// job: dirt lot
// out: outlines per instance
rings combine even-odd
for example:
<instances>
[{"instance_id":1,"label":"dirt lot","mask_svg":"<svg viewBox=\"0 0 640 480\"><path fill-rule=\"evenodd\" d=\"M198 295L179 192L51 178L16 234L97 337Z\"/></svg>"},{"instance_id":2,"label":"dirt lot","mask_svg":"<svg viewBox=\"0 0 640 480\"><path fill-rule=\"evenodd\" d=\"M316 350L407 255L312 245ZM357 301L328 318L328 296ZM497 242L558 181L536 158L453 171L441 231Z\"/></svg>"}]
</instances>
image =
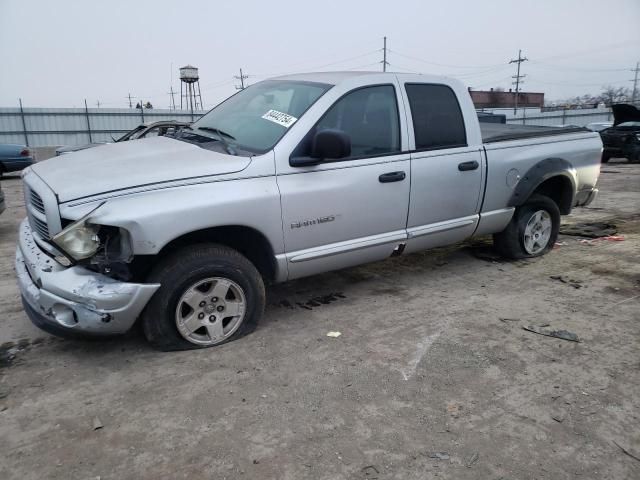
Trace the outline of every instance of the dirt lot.
<instances>
[{"instance_id":1,"label":"dirt lot","mask_svg":"<svg viewBox=\"0 0 640 480\"><path fill-rule=\"evenodd\" d=\"M546 257L530 261L502 262L482 241L395 259L269 288L267 316L254 334L220 348L167 354L151 350L138 332L106 342L80 342L52 338L32 327L22 311L13 276L13 257L18 221L24 215L19 179L2 181L10 207L0 218L0 339L3 344L0 371L0 479L167 479L190 478L229 479L534 479L627 479L640 478L640 166L613 162L603 168L599 199L588 209L577 209L564 223L606 220L616 224L625 241L581 242L579 237L561 236L560 245ZM546 324L578 334L581 344L527 332L521 327ZM339 339L326 337L328 331L341 331Z\"/></svg>"}]
</instances>

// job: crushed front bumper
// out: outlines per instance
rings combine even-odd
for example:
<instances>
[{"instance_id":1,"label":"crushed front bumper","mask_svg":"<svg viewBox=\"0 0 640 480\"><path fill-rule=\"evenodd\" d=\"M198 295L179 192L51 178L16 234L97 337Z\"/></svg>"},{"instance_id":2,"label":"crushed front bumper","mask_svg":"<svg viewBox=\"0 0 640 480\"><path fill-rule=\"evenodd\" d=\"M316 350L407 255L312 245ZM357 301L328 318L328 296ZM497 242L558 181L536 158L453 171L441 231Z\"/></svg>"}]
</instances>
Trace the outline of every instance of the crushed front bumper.
<instances>
[{"instance_id":1,"label":"crushed front bumper","mask_svg":"<svg viewBox=\"0 0 640 480\"><path fill-rule=\"evenodd\" d=\"M21 224L15 264L18 280L26 312L34 324L44 330L57 335L67 336L90 335L111 335L123 333L130 329L148 301L158 288L160 284L142 284L121 282L79 266L66 267L62 266L41 249L34 239L26 218Z\"/></svg>"}]
</instances>

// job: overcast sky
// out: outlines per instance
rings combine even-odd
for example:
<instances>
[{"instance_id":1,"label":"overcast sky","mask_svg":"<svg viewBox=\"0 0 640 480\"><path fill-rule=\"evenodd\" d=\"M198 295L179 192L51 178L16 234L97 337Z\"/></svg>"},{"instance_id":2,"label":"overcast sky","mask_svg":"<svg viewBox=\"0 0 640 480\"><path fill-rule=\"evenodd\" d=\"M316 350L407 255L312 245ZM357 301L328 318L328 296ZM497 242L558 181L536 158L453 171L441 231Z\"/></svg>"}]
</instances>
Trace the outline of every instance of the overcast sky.
<instances>
[{"instance_id":1,"label":"overcast sky","mask_svg":"<svg viewBox=\"0 0 640 480\"><path fill-rule=\"evenodd\" d=\"M527 74L523 90L545 92L547 99L559 99L586 93L598 93L605 84L631 87L632 69L640 58L640 0L446 0L286 1L270 0L218 1L141 0L0 0L0 106L16 106L19 96L28 107L61 107L80 106L86 98L90 106L128 107L127 94L153 103L156 108L168 107L170 86L179 91L178 67L188 63L200 68L202 96L206 107L212 106L234 92L240 66L249 76L249 84L279 73L325 70L381 70L383 35L388 37L390 71L409 71L453 75L475 88L508 87L516 66L507 64L521 49L529 61L522 64L522 73Z\"/></svg>"}]
</instances>

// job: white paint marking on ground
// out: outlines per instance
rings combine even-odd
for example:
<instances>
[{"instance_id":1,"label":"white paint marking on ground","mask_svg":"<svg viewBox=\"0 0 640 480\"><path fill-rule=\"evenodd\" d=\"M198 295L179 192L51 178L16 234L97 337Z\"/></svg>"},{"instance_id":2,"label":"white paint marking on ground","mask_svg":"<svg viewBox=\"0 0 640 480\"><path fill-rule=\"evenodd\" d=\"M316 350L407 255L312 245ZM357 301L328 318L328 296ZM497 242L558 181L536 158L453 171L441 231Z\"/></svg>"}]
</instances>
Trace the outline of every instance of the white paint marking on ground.
<instances>
[{"instance_id":1,"label":"white paint marking on ground","mask_svg":"<svg viewBox=\"0 0 640 480\"><path fill-rule=\"evenodd\" d=\"M402 374L405 381L407 381L414 375L419 364L424 356L430 348L440 335L440 332L432 335L426 336L422 341L417 344L416 348L416 353L407 366L407 368L401 371Z\"/></svg>"}]
</instances>

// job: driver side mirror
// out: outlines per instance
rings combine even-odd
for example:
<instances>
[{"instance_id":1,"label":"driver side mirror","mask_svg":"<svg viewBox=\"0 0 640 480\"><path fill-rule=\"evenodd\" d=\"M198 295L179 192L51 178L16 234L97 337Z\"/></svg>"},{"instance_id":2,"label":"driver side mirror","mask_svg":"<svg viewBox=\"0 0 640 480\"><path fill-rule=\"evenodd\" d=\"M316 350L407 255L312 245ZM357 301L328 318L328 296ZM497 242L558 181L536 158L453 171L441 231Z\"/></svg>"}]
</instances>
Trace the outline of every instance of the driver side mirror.
<instances>
[{"instance_id":1,"label":"driver side mirror","mask_svg":"<svg viewBox=\"0 0 640 480\"><path fill-rule=\"evenodd\" d=\"M340 130L329 129L316 132L312 139L310 156L306 157L294 157L290 158L290 165L296 167L316 165L325 160L331 160L345 158L351 156L351 141L349 135Z\"/></svg>"}]
</instances>

